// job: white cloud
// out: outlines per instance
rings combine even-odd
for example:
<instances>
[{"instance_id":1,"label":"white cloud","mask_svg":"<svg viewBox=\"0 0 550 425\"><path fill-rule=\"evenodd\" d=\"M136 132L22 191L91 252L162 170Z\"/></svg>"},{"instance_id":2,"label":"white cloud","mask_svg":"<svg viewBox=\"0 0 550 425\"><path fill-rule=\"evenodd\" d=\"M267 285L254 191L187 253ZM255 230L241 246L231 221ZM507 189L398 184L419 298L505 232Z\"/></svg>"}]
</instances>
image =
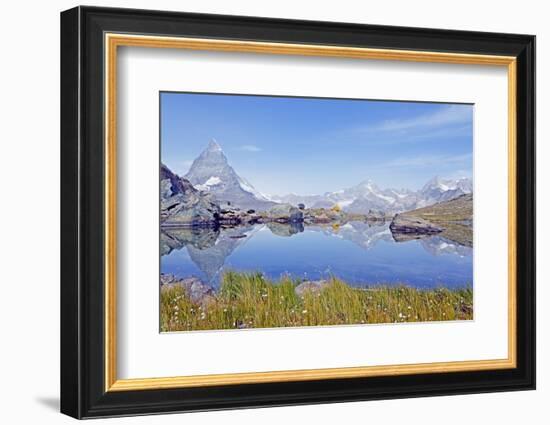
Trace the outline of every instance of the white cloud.
<instances>
[{"instance_id":1,"label":"white cloud","mask_svg":"<svg viewBox=\"0 0 550 425\"><path fill-rule=\"evenodd\" d=\"M433 112L406 119L393 119L380 122L376 124L363 126L355 128L353 132L369 137L369 143L396 143L422 141L437 139L446 139L453 136L466 136L472 132L473 114L471 105L446 105Z\"/></svg>"},{"instance_id":2,"label":"white cloud","mask_svg":"<svg viewBox=\"0 0 550 425\"><path fill-rule=\"evenodd\" d=\"M263 150L259 147L255 145L248 144L246 145L241 145L239 148L239 150L249 152L259 152Z\"/></svg>"},{"instance_id":3,"label":"white cloud","mask_svg":"<svg viewBox=\"0 0 550 425\"><path fill-rule=\"evenodd\" d=\"M470 106L464 105L449 105L432 113L422 115L412 118L400 120L387 120L372 129L380 131L394 131L439 128L445 126L469 123L472 119L472 110Z\"/></svg>"},{"instance_id":4,"label":"white cloud","mask_svg":"<svg viewBox=\"0 0 550 425\"><path fill-rule=\"evenodd\" d=\"M425 167L434 166L457 165L471 163L472 159L472 154L463 154L459 155L424 155L405 157L399 157L380 165L383 167L391 167L395 168L400 167Z\"/></svg>"}]
</instances>

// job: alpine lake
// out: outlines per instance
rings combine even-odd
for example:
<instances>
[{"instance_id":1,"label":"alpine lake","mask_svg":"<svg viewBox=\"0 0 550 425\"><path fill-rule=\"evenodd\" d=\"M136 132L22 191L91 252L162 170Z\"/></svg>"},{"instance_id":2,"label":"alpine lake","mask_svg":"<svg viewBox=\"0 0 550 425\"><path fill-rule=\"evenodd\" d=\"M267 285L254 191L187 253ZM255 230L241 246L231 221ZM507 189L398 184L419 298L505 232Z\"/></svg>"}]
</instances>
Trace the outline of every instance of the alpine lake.
<instances>
[{"instance_id":1,"label":"alpine lake","mask_svg":"<svg viewBox=\"0 0 550 425\"><path fill-rule=\"evenodd\" d=\"M258 272L274 282L286 277L298 281L319 281L335 277L354 287L369 287L379 285L404 285L420 289L472 287L473 271L472 247L460 244L441 235L424 235L400 242L394 238L388 221L368 222L351 221L341 225L305 225L301 223L271 223L213 228L187 227L162 228L160 236L161 254L161 274L178 276L178 278L195 277L217 290L225 272L253 273Z\"/></svg>"}]
</instances>

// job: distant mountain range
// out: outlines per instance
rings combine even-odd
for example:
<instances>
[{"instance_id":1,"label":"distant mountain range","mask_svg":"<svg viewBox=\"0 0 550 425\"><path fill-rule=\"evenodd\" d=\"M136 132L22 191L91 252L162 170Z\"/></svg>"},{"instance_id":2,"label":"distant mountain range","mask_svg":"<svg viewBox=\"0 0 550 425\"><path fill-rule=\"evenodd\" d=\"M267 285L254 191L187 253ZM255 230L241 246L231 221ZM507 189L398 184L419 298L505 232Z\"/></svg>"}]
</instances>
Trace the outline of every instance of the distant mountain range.
<instances>
[{"instance_id":1,"label":"distant mountain range","mask_svg":"<svg viewBox=\"0 0 550 425\"><path fill-rule=\"evenodd\" d=\"M420 190L416 191L405 189L381 189L374 182L367 180L349 188L317 195L303 195L293 194L268 196L261 193L249 182L239 175L230 165L221 147L216 141L212 139L207 147L193 162L184 179L190 182L198 191L210 194L221 206L229 205L243 209L267 210L279 203L287 203L293 205L303 204L308 208L330 208L337 205L345 211L353 213L366 213L370 210L391 213L396 213L420 208L456 198L462 195L472 193L472 182L469 178L453 179L444 179L437 177L432 178Z\"/></svg>"},{"instance_id":2,"label":"distant mountain range","mask_svg":"<svg viewBox=\"0 0 550 425\"><path fill-rule=\"evenodd\" d=\"M285 202L293 204L303 203L307 208L315 208L330 207L337 204L345 211L356 213L363 213L373 210L395 213L419 208L455 198L465 194L472 193L472 183L470 179L465 178L454 180L434 177L425 184L423 188L418 191L414 191L406 189L380 189L376 184L369 180L362 182L355 186L333 192L328 192L322 195L310 195L302 196L294 194L279 196L272 196L271 199L278 202Z\"/></svg>"}]
</instances>

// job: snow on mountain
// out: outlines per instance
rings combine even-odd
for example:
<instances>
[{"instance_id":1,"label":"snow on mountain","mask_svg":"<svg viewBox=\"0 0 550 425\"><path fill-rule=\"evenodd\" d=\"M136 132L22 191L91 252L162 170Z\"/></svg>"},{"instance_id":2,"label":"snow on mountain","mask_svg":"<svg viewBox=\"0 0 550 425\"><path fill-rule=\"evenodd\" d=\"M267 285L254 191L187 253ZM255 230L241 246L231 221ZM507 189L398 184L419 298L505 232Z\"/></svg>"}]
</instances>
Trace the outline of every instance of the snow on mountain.
<instances>
[{"instance_id":1,"label":"snow on mountain","mask_svg":"<svg viewBox=\"0 0 550 425\"><path fill-rule=\"evenodd\" d=\"M457 180L445 179L436 176L428 181L420 191L419 207L430 205L436 203L453 199L464 194L472 193L472 183L470 179L466 178L462 178Z\"/></svg>"},{"instance_id":2,"label":"snow on mountain","mask_svg":"<svg viewBox=\"0 0 550 425\"><path fill-rule=\"evenodd\" d=\"M197 189L205 191L209 191L211 186L215 186L221 183L221 179L217 176L213 176L208 179L204 184L200 184L195 186Z\"/></svg>"},{"instance_id":3,"label":"snow on mountain","mask_svg":"<svg viewBox=\"0 0 550 425\"><path fill-rule=\"evenodd\" d=\"M464 194L472 193L472 183L470 179L464 178L456 180L437 177L431 178L418 192L406 189L380 188L371 180L366 180L354 186L336 191L317 195L298 195L293 193L286 195L275 195L267 196L258 191L250 182L238 175L230 165L220 145L213 138L205 150L195 159L189 171L184 177L188 180L199 190L210 193L222 204L227 203L243 209L267 210L277 203L288 203L292 205L304 204L307 208L330 208L338 204L344 211L356 213L368 213L369 210L396 213L415 209L456 198Z\"/></svg>"},{"instance_id":4,"label":"snow on mountain","mask_svg":"<svg viewBox=\"0 0 550 425\"><path fill-rule=\"evenodd\" d=\"M270 201L269 197L263 194L254 188L248 181L243 178L239 176L238 175L239 184L241 188L245 191L250 193L256 197L258 199L264 201Z\"/></svg>"},{"instance_id":5,"label":"snow on mountain","mask_svg":"<svg viewBox=\"0 0 550 425\"><path fill-rule=\"evenodd\" d=\"M302 203L309 208L329 208L337 204L346 211L356 213L366 213L370 210L374 210L395 213L406 211L453 199L467 193L472 193L472 181L466 178L454 180L435 177L424 185L420 191L414 191L406 189L381 189L370 180L364 181L355 186L332 192L328 192L323 195L310 195L302 196L294 194L282 196L272 196L273 201L286 202L295 205Z\"/></svg>"},{"instance_id":6,"label":"snow on mountain","mask_svg":"<svg viewBox=\"0 0 550 425\"><path fill-rule=\"evenodd\" d=\"M213 138L205 150L194 160L188 172L184 177L192 183L197 189L211 193L221 204L227 203L243 209L251 209L264 210L276 204L259 192L247 181L236 173L234 169L230 166L224 153L220 145Z\"/></svg>"}]
</instances>

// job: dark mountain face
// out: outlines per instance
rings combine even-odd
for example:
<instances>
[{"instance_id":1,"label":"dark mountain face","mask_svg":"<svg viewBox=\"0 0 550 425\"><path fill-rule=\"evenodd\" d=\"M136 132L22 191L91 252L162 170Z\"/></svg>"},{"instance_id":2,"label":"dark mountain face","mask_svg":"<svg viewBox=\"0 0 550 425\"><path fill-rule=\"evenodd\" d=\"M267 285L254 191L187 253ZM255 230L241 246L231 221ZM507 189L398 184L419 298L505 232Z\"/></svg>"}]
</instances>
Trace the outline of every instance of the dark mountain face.
<instances>
[{"instance_id":1,"label":"dark mountain face","mask_svg":"<svg viewBox=\"0 0 550 425\"><path fill-rule=\"evenodd\" d=\"M178 176L162 164L160 176L160 198L161 196L160 216L161 224L166 225L192 225L196 223L206 224L215 222L220 212L220 208L214 201L211 195L202 192L194 188L192 184L187 180Z\"/></svg>"},{"instance_id":2,"label":"dark mountain face","mask_svg":"<svg viewBox=\"0 0 550 425\"><path fill-rule=\"evenodd\" d=\"M266 210L276 204L269 200L244 179L238 175L235 171L229 164L226 157L218 143L213 139L207 147L194 161L189 171L185 176L197 189L212 194L222 207L228 203L232 206L244 209Z\"/></svg>"}]
</instances>

